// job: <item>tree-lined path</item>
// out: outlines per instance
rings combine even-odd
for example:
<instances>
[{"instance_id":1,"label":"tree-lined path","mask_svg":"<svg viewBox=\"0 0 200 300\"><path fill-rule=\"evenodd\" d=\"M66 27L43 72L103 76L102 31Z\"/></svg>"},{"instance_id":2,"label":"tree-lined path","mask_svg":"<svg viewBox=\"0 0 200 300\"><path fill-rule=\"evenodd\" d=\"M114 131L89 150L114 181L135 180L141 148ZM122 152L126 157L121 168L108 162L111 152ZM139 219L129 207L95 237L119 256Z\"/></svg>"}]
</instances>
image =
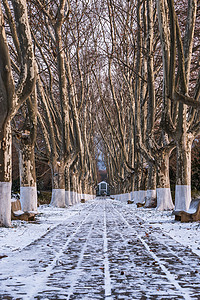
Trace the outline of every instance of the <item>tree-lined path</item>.
<instances>
[{"instance_id":1,"label":"tree-lined path","mask_svg":"<svg viewBox=\"0 0 200 300\"><path fill-rule=\"evenodd\" d=\"M77 214L67 219L25 248L0 261L0 299L107 299L200 299L200 258L189 249L183 246L162 232L159 228L153 227L135 215L129 205L122 205L117 201L106 199L95 199L84 204L82 210L77 210Z\"/></svg>"}]
</instances>

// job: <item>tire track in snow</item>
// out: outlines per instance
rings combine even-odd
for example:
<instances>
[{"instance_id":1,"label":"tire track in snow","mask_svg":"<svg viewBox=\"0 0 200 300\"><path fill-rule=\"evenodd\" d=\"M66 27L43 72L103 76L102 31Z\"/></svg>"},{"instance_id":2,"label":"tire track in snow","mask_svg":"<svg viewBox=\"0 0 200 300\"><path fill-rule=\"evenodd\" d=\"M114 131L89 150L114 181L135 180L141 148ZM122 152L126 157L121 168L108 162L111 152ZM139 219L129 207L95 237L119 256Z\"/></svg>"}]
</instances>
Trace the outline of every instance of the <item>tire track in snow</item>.
<instances>
[{"instance_id":1,"label":"tire track in snow","mask_svg":"<svg viewBox=\"0 0 200 300\"><path fill-rule=\"evenodd\" d=\"M136 230L132 228L132 227L122 214L121 212L112 205L113 209L117 212L126 225L133 231L144 246L148 252L151 257L157 262L162 270L166 275L166 276L168 279L183 296L185 300L192 300L191 296L188 290L186 289L181 287L179 283L177 281L174 275L168 271L159 258L156 254L152 252L148 245L144 240L137 232ZM137 225L139 225L138 223Z\"/></svg>"}]
</instances>

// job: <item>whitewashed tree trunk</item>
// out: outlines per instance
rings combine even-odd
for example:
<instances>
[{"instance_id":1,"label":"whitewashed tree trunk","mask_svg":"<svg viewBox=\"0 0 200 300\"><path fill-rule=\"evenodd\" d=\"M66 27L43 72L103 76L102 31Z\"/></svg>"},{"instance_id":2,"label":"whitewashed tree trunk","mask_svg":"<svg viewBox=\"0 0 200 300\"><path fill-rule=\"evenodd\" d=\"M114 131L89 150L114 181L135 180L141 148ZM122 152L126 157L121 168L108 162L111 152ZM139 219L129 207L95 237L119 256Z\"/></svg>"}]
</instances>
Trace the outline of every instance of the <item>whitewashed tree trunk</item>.
<instances>
[{"instance_id":1,"label":"whitewashed tree trunk","mask_svg":"<svg viewBox=\"0 0 200 300\"><path fill-rule=\"evenodd\" d=\"M12 153L11 155L12 149L12 141L11 128L10 123L9 123L4 131L0 131L0 161L1 165L0 170L0 226L10 227L11 225L11 179Z\"/></svg>"},{"instance_id":2,"label":"whitewashed tree trunk","mask_svg":"<svg viewBox=\"0 0 200 300\"><path fill-rule=\"evenodd\" d=\"M29 130L22 133L20 139L20 143L15 143L18 147L19 157L19 163L20 185L20 198L21 206L23 211L32 211L37 212L37 189L36 180L35 157L35 145L37 134L37 95L36 90L26 102L28 110L28 118L31 125L27 126Z\"/></svg>"},{"instance_id":3,"label":"whitewashed tree trunk","mask_svg":"<svg viewBox=\"0 0 200 300\"><path fill-rule=\"evenodd\" d=\"M75 192L75 176L73 172L71 175L70 188L70 192L71 190L70 195L71 195L70 198L71 196L71 201L72 205L74 205L76 201Z\"/></svg>"},{"instance_id":4,"label":"whitewashed tree trunk","mask_svg":"<svg viewBox=\"0 0 200 300\"><path fill-rule=\"evenodd\" d=\"M171 151L164 150L160 152L160 154L159 158L157 162L157 190L156 188L157 196L157 210L163 211L164 210L170 210L174 209L174 205L172 201L170 186L169 171L169 156L171 152Z\"/></svg>"},{"instance_id":5,"label":"whitewashed tree trunk","mask_svg":"<svg viewBox=\"0 0 200 300\"><path fill-rule=\"evenodd\" d=\"M20 150L19 151L19 162L20 184L20 198L21 206L23 211L37 211L37 194L36 179L35 166L35 162L34 147L28 143L28 144L25 143L26 139L22 138L23 144Z\"/></svg>"},{"instance_id":6,"label":"whitewashed tree trunk","mask_svg":"<svg viewBox=\"0 0 200 300\"><path fill-rule=\"evenodd\" d=\"M66 206L70 206L72 205L70 191L70 176L69 169L67 166L65 169L65 202Z\"/></svg>"},{"instance_id":7,"label":"whitewashed tree trunk","mask_svg":"<svg viewBox=\"0 0 200 300\"><path fill-rule=\"evenodd\" d=\"M74 178L74 186L75 200L76 205L78 202L78 179L76 175Z\"/></svg>"},{"instance_id":8,"label":"whitewashed tree trunk","mask_svg":"<svg viewBox=\"0 0 200 300\"><path fill-rule=\"evenodd\" d=\"M61 162L58 161L51 166L52 176L52 194L51 203L49 203L53 206L62 208L65 207L65 183L64 168L64 164Z\"/></svg>"},{"instance_id":9,"label":"whitewashed tree trunk","mask_svg":"<svg viewBox=\"0 0 200 300\"><path fill-rule=\"evenodd\" d=\"M175 196L175 209L176 211L180 211L182 210L187 211L189 208L191 200L191 148L193 139L194 138L187 135L183 135L181 141L177 143L177 148L176 146L177 154L177 168Z\"/></svg>"},{"instance_id":10,"label":"whitewashed tree trunk","mask_svg":"<svg viewBox=\"0 0 200 300\"><path fill-rule=\"evenodd\" d=\"M145 199L147 195L147 190L141 190L140 189L139 194L140 203L144 203L145 201Z\"/></svg>"},{"instance_id":11,"label":"whitewashed tree trunk","mask_svg":"<svg viewBox=\"0 0 200 300\"><path fill-rule=\"evenodd\" d=\"M191 71L191 64L194 47L195 24L197 16L197 0L190 0L186 1L187 5L187 17L185 21L185 27L179 25L179 17L176 13L175 5L174 1L157 0L158 21L162 48L164 81L163 87L165 103L164 111L165 119L165 129L176 143L177 155L177 166L175 198L175 210L179 211L184 210L188 210L191 200L191 149L192 141L199 132L199 130L191 130L200 126L198 112L188 108L184 103L188 104L198 102L199 95L198 91L192 99L189 95L190 90L195 91L194 83L190 87ZM178 110L175 104L174 109L171 115L172 107L168 99L179 101ZM199 80L197 76L196 87L196 92L199 88ZM192 76L193 83L196 76Z\"/></svg>"},{"instance_id":12,"label":"whitewashed tree trunk","mask_svg":"<svg viewBox=\"0 0 200 300\"><path fill-rule=\"evenodd\" d=\"M141 161L140 160L140 153L139 155L137 151L134 158L138 160L135 161L135 168L134 185L134 202L137 203L143 203L140 200L140 187L142 175L142 173L140 165Z\"/></svg>"},{"instance_id":13,"label":"whitewashed tree trunk","mask_svg":"<svg viewBox=\"0 0 200 300\"><path fill-rule=\"evenodd\" d=\"M11 150L12 145L11 138L11 131L10 122L22 104L30 95L35 85L36 75L36 68L32 44L32 41L27 13L26 0L20 0L16 1L12 0L14 15L15 19L19 50L17 54L20 56L18 62L21 62L18 66L19 70L19 76L14 79L13 78L9 49L5 29L5 24L2 9L0 4L0 66L1 64L0 73L0 187L0 226L11 226L11 171L12 167ZM9 41L13 38L9 37Z\"/></svg>"},{"instance_id":14,"label":"whitewashed tree trunk","mask_svg":"<svg viewBox=\"0 0 200 300\"><path fill-rule=\"evenodd\" d=\"M151 207L156 207L156 172L155 165L151 164L149 164L148 173L148 174L147 193L145 199L145 206L146 208Z\"/></svg>"}]
</instances>

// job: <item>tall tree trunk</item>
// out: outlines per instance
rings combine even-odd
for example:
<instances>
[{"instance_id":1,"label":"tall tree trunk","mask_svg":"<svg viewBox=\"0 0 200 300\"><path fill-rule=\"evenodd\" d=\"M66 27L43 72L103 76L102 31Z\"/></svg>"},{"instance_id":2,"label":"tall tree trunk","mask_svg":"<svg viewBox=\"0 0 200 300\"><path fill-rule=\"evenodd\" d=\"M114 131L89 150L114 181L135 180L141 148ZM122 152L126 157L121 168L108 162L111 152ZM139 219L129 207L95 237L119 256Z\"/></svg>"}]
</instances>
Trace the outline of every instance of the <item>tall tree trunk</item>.
<instances>
[{"instance_id":1,"label":"tall tree trunk","mask_svg":"<svg viewBox=\"0 0 200 300\"><path fill-rule=\"evenodd\" d=\"M86 180L84 177L82 181L81 180L82 190L82 199L87 199L85 198L86 190Z\"/></svg>"},{"instance_id":2,"label":"tall tree trunk","mask_svg":"<svg viewBox=\"0 0 200 300\"><path fill-rule=\"evenodd\" d=\"M54 164L51 165L52 177L52 195L51 202L50 204L56 207L65 207L65 178L64 173L65 169L64 167L64 163L59 161L55 161Z\"/></svg>"},{"instance_id":3,"label":"tall tree trunk","mask_svg":"<svg viewBox=\"0 0 200 300\"><path fill-rule=\"evenodd\" d=\"M70 206L72 205L71 201L70 192L70 176L69 167L67 167L69 166L65 167L65 202L66 206Z\"/></svg>"},{"instance_id":4,"label":"tall tree trunk","mask_svg":"<svg viewBox=\"0 0 200 300\"><path fill-rule=\"evenodd\" d=\"M166 149L166 150L161 151L157 161L157 190L156 188L157 196L157 209L162 211L165 210L172 210L174 207L172 200L170 187L169 170L169 158L171 151L170 149L170 151Z\"/></svg>"},{"instance_id":5,"label":"tall tree trunk","mask_svg":"<svg viewBox=\"0 0 200 300\"><path fill-rule=\"evenodd\" d=\"M70 193L71 201L72 205L74 205L76 201L75 192L75 175L72 171L70 185Z\"/></svg>"},{"instance_id":6,"label":"tall tree trunk","mask_svg":"<svg viewBox=\"0 0 200 300\"><path fill-rule=\"evenodd\" d=\"M5 130L1 129L0 132L0 160L1 164L0 171L0 226L10 227L11 225L11 181L12 173L11 175L12 169L12 138L10 122L6 126Z\"/></svg>"},{"instance_id":7,"label":"tall tree trunk","mask_svg":"<svg viewBox=\"0 0 200 300\"><path fill-rule=\"evenodd\" d=\"M141 181L139 195L140 203L144 203L145 202L145 198L147 193L147 174L146 169L143 168L141 177Z\"/></svg>"},{"instance_id":8,"label":"tall tree trunk","mask_svg":"<svg viewBox=\"0 0 200 300\"><path fill-rule=\"evenodd\" d=\"M135 175L133 174L129 175L131 176L130 180L131 190L130 192L131 200L134 200L134 189Z\"/></svg>"},{"instance_id":9,"label":"tall tree trunk","mask_svg":"<svg viewBox=\"0 0 200 300\"><path fill-rule=\"evenodd\" d=\"M34 88L36 77L36 71L34 55L32 45L32 41L28 19L26 1L22 0L16 1L12 0L14 16L15 16L16 30L19 41L20 53L20 66L18 66L20 70L18 79L16 75L15 82L13 77L8 43L5 28L7 24L5 25L2 9L0 4L0 67L0 143L0 226L11 226L11 170L12 166L11 151L12 144L11 139L11 129L10 122L22 104L29 96Z\"/></svg>"},{"instance_id":10,"label":"tall tree trunk","mask_svg":"<svg viewBox=\"0 0 200 300\"><path fill-rule=\"evenodd\" d=\"M79 179L78 182L78 202L80 202L82 197L82 187L80 177L77 179Z\"/></svg>"},{"instance_id":11,"label":"tall tree trunk","mask_svg":"<svg viewBox=\"0 0 200 300\"><path fill-rule=\"evenodd\" d=\"M156 207L156 168L154 164L150 164L149 162L148 175L147 192L145 199L145 206L146 208L151 207Z\"/></svg>"},{"instance_id":12,"label":"tall tree trunk","mask_svg":"<svg viewBox=\"0 0 200 300\"><path fill-rule=\"evenodd\" d=\"M21 135L20 139L20 143L18 146L19 155L20 191L20 200L23 211L37 211L37 190L36 181L35 158L35 145L37 134L37 95L36 88L30 98L28 98L26 102L28 110L28 116L30 124L28 127L28 134L26 131Z\"/></svg>"},{"instance_id":13,"label":"tall tree trunk","mask_svg":"<svg viewBox=\"0 0 200 300\"><path fill-rule=\"evenodd\" d=\"M187 134L183 134L180 140L176 142L177 160L176 180L175 199L175 210L181 211L182 210L187 211L189 208L191 200L191 148L193 140L193 136L188 136Z\"/></svg>"},{"instance_id":14,"label":"tall tree trunk","mask_svg":"<svg viewBox=\"0 0 200 300\"><path fill-rule=\"evenodd\" d=\"M141 162L140 155L138 151L135 151L135 167L134 184L134 202L137 203L141 203L140 198L140 188L142 173L141 166Z\"/></svg>"},{"instance_id":15,"label":"tall tree trunk","mask_svg":"<svg viewBox=\"0 0 200 300\"><path fill-rule=\"evenodd\" d=\"M78 185L78 177L76 173L75 180L75 197L76 201L75 199L76 204L79 203L79 198L78 194L79 190Z\"/></svg>"},{"instance_id":16,"label":"tall tree trunk","mask_svg":"<svg viewBox=\"0 0 200 300\"><path fill-rule=\"evenodd\" d=\"M19 162L20 184L20 200L23 212L24 211L37 211L37 191L36 182L35 161L34 146L30 141L29 136L23 136L21 139L21 144L19 152Z\"/></svg>"}]
</instances>

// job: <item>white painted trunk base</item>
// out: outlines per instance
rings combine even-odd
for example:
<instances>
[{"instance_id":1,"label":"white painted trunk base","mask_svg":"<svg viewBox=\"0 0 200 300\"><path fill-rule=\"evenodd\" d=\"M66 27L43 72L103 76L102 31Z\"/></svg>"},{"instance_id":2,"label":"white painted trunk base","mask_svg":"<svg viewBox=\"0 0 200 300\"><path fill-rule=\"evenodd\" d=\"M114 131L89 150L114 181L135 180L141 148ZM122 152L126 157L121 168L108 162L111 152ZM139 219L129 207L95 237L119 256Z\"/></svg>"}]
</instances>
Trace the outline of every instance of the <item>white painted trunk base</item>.
<instances>
[{"instance_id":1,"label":"white painted trunk base","mask_svg":"<svg viewBox=\"0 0 200 300\"><path fill-rule=\"evenodd\" d=\"M191 185L176 185L175 194L175 211L187 211L189 208L191 201Z\"/></svg>"},{"instance_id":2,"label":"white painted trunk base","mask_svg":"<svg viewBox=\"0 0 200 300\"><path fill-rule=\"evenodd\" d=\"M140 190L139 193L140 203L144 203L145 202L145 198L147 194L147 191L143 190Z\"/></svg>"},{"instance_id":3,"label":"white painted trunk base","mask_svg":"<svg viewBox=\"0 0 200 300\"><path fill-rule=\"evenodd\" d=\"M90 200L94 199L96 196L95 195L87 194L80 194L80 199L83 199L87 201Z\"/></svg>"},{"instance_id":4,"label":"white painted trunk base","mask_svg":"<svg viewBox=\"0 0 200 300\"><path fill-rule=\"evenodd\" d=\"M131 200L131 196L130 193L126 193L124 194L123 195L123 201L126 201Z\"/></svg>"},{"instance_id":5,"label":"white painted trunk base","mask_svg":"<svg viewBox=\"0 0 200 300\"><path fill-rule=\"evenodd\" d=\"M11 225L11 182L0 182L0 226L10 227Z\"/></svg>"},{"instance_id":6,"label":"white painted trunk base","mask_svg":"<svg viewBox=\"0 0 200 300\"><path fill-rule=\"evenodd\" d=\"M130 194L128 193L123 193L125 194L121 194L117 195L119 200L123 202L128 202L126 201L130 200Z\"/></svg>"},{"instance_id":7,"label":"white painted trunk base","mask_svg":"<svg viewBox=\"0 0 200 300\"><path fill-rule=\"evenodd\" d=\"M20 187L20 198L21 206L23 211L32 211L37 212L37 190L36 186L34 187Z\"/></svg>"},{"instance_id":8,"label":"white painted trunk base","mask_svg":"<svg viewBox=\"0 0 200 300\"><path fill-rule=\"evenodd\" d=\"M174 209L174 205L172 201L171 192L170 188L158 188L156 189L157 195L157 205L156 209L160 211L168 210L172 210Z\"/></svg>"},{"instance_id":9,"label":"white painted trunk base","mask_svg":"<svg viewBox=\"0 0 200 300\"><path fill-rule=\"evenodd\" d=\"M147 190L146 196L145 199L145 207L151 206L153 200L156 199L156 190Z\"/></svg>"},{"instance_id":10,"label":"white painted trunk base","mask_svg":"<svg viewBox=\"0 0 200 300\"><path fill-rule=\"evenodd\" d=\"M52 192L52 196L50 205L52 205L52 206L61 208L65 207L65 189L53 189Z\"/></svg>"},{"instance_id":11,"label":"white painted trunk base","mask_svg":"<svg viewBox=\"0 0 200 300\"><path fill-rule=\"evenodd\" d=\"M77 193L77 203L80 203L81 201L81 194Z\"/></svg>"},{"instance_id":12,"label":"white painted trunk base","mask_svg":"<svg viewBox=\"0 0 200 300\"><path fill-rule=\"evenodd\" d=\"M75 199L76 201L74 191L70 191L70 197L72 205L76 204L75 203Z\"/></svg>"},{"instance_id":13,"label":"white painted trunk base","mask_svg":"<svg viewBox=\"0 0 200 300\"><path fill-rule=\"evenodd\" d=\"M130 194L131 200L134 201L134 192L133 190Z\"/></svg>"},{"instance_id":14,"label":"white painted trunk base","mask_svg":"<svg viewBox=\"0 0 200 300\"><path fill-rule=\"evenodd\" d=\"M134 203L136 204L137 203L141 203L140 198L140 191L134 191L134 195L133 193L134 197Z\"/></svg>"},{"instance_id":15,"label":"white painted trunk base","mask_svg":"<svg viewBox=\"0 0 200 300\"><path fill-rule=\"evenodd\" d=\"M77 192L73 192L75 193L75 204L78 204L78 193Z\"/></svg>"},{"instance_id":16,"label":"white painted trunk base","mask_svg":"<svg viewBox=\"0 0 200 300\"><path fill-rule=\"evenodd\" d=\"M65 191L65 202L66 206L71 206L72 205L71 200L71 196L70 198L71 194L70 196L70 191Z\"/></svg>"},{"instance_id":17,"label":"white painted trunk base","mask_svg":"<svg viewBox=\"0 0 200 300\"><path fill-rule=\"evenodd\" d=\"M80 198L86 200L85 195L86 194L81 193L80 196Z\"/></svg>"}]
</instances>

